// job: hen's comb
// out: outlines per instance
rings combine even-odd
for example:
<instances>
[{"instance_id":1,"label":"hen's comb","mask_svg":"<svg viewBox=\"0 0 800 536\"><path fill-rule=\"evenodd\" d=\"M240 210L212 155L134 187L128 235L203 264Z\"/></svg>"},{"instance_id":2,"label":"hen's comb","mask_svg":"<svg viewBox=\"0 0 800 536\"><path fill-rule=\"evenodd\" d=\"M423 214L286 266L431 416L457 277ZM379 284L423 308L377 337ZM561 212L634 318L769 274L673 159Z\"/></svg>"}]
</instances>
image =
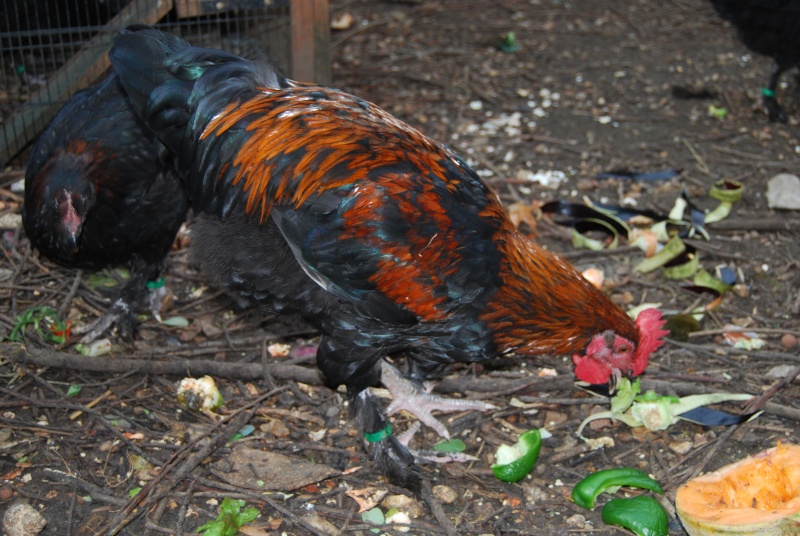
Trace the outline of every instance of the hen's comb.
<instances>
[{"instance_id":1,"label":"hen's comb","mask_svg":"<svg viewBox=\"0 0 800 536\"><path fill-rule=\"evenodd\" d=\"M633 359L632 366L632 375L636 376L642 373L647 367L650 354L665 343L661 338L668 334L669 330L660 329L666 322L661 313L658 309L652 308L643 311L639 314L635 322L639 333L639 339L636 353Z\"/></svg>"}]
</instances>

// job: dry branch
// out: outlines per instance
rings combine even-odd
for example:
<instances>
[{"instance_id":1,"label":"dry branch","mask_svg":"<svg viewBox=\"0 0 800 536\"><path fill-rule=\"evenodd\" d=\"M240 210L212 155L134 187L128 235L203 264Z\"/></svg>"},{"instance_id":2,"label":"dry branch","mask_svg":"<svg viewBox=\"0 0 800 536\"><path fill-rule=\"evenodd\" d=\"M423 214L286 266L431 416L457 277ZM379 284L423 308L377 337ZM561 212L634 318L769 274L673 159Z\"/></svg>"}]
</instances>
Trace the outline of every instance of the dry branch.
<instances>
[{"instance_id":1,"label":"dry branch","mask_svg":"<svg viewBox=\"0 0 800 536\"><path fill-rule=\"evenodd\" d=\"M177 375L197 377L205 375L210 375L215 377L245 380L252 380L264 378L268 375L277 380L291 380L314 385L323 385L322 373L315 369L277 363L270 364L265 367L260 363L243 363L185 359L154 360L119 358L110 355L92 357L43 349L29 348L17 344L0 346L0 356L21 365L33 365L39 367L53 367L92 372L125 373L135 370L152 375Z\"/></svg>"}]
</instances>

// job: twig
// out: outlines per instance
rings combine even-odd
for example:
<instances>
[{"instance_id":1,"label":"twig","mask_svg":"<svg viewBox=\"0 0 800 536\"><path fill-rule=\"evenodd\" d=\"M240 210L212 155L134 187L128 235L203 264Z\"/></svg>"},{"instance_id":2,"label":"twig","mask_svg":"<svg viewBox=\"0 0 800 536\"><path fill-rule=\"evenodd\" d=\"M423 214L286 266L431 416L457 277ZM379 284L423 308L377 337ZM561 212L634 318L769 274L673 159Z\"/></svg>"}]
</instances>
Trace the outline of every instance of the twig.
<instances>
[{"instance_id":1,"label":"twig","mask_svg":"<svg viewBox=\"0 0 800 536\"><path fill-rule=\"evenodd\" d=\"M701 251L707 252L719 257L747 261L751 260L750 257L737 253L729 251L725 251L720 248L715 247L702 240L684 238L683 241L685 244L690 245Z\"/></svg>"},{"instance_id":2,"label":"twig","mask_svg":"<svg viewBox=\"0 0 800 536\"><path fill-rule=\"evenodd\" d=\"M128 525L141 514L149 510L149 506L159 501L164 497L208 456L222 445L252 417L261 403L268 398L286 389L282 387L265 393L232 414L227 416L213 427L208 434L200 436L186 444L184 448L174 453L155 478L146 485L139 494L131 498L111 523L106 535L113 536ZM193 448L203 444L197 451L192 453ZM159 484L169 477L164 484Z\"/></svg>"},{"instance_id":3,"label":"twig","mask_svg":"<svg viewBox=\"0 0 800 536\"><path fill-rule=\"evenodd\" d=\"M196 480L192 480L189 485L182 499L178 513L177 520L175 526L175 536L182 536L184 532L184 525L186 520L186 516L193 494L194 489L196 484Z\"/></svg>"},{"instance_id":4,"label":"twig","mask_svg":"<svg viewBox=\"0 0 800 536\"><path fill-rule=\"evenodd\" d=\"M619 255L624 255L641 251L637 246L623 246L622 247L612 248L607 248L600 250L590 250L586 249L561 252L557 253L561 257L570 259L604 257Z\"/></svg>"},{"instance_id":5,"label":"twig","mask_svg":"<svg viewBox=\"0 0 800 536\"><path fill-rule=\"evenodd\" d=\"M444 511L441 505L433 495L430 481L426 479L423 479L422 484L422 492L421 494L423 499L442 528L448 536L457 536L458 532Z\"/></svg>"},{"instance_id":6,"label":"twig","mask_svg":"<svg viewBox=\"0 0 800 536\"><path fill-rule=\"evenodd\" d=\"M687 481L697 476L705 467L717 454L722 448L727 441L743 424L737 424L729 427L719 438L717 442L709 451L706 455L696 466L687 479Z\"/></svg>"},{"instance_id":7,"label":"twig","mask_svg":"<svg viewBox=\"0 0 800 536\"><path fill-rule=\"evenodd\" d=\"M161 466L161 461L144 451L135 443L130 440L119 430L108 421L103 415L87 406L68 402L64 400L35 399L21 394L17 392L0 387L0 393L25 401L30 405L45 408L54 408L64 410L79 410L94 417L99 424L106 428L109 432L135 452L154 466ZM40 428L51 431L51 428L44 426ZM37 429L32 423L30 429Z\"/></svg>"},{"instance_id":8,"label":"twig","mask_svg":"<svg viewBox=\"0 0 800 536\"><path fill-rule=\"evenodd\" d=\"M68 310L72 300L74 297L81 282L83 273L82 270L77 270L73 280L73 282L68 292L64 298L60 307L58 311L58 319L66 319L66 313Z\"/></svg>"},{"instance_id":9,"label":"twig","mask_svg":"<svg viewBox=\"0 0 800 536\"><path fill-rule=\"evenodd\" d=\"M70 502L68 514L67 519L66 536L72 536L72 529L73 521L77 499L77 479L73 484L70 496Z\"/></svg>"},{"instance_id":10,"label":"twig","mask_svg":"<svg viewBox=\"0 0 800 536\"><path fill-rule=\"evenodd\" d=\"M199 485L212 489L226 491L230 498L240 498L253 500L266 504L285 517L302 526L312 533L318 536L329 536L326 532L321 531L309 523L301 517L296 515L289 509L280 505L277 501L264 494L255 493L245 489L225 483L208 479L203 477L197 477L196 480ZM197 493L197 496L202 496L202 493Z\"/></svg>"},{"instance_id":11,"label":"twig","mask_svg":"<svg viewBox=\"0 0 800 536\"><path fill-rule=\"evenodd\" d=\"M188 375L196 377L208 375L224 378L249 380L262 379L265 373L264 369L260 363L248 364L202 360L180 359L168 361L150 361L142 359L130 359L118 358L110 359L106 356L91 357L41 349L29 349L21 345L2 345L0 349L0 356L17 363L85 371L120 373L134 370L153 375ZM269 366L268 373L276 380L292 380L313 385L323 385L322 374L317 370L298 366L276 363Z\"/></svg>"},{"instance_id":12,"label":"twig","mask_svg":"<svg viewBox=\"0 0 800 536\"><path fill-rule=\"evenodd\" d=\"M726 328L703 330L693 332L689 334L689 338L693 338L714 335L719 335L729 333L742 333L749 332L767 334L777 334L775 335L791 334L796 336L800 336L800 331L777 328L742 327L736 326L730 326Z\"/></svg>"},{"instance_id":13,"label":"twig","mask_svg":"<svg viewBox=\"0 0 800 536\"><path fill-rule=\"evenodd\" d=\"M695 159L699 171L708 176L711 176L711 172L704 158L700 155L696 149L690 141L684 137L679 138L683 143L689 150Z\"/></svg>"},{"instance_id":14,"label":"twig","mask_svg":"<svg viewBox=\"0 0 800 536\"><path fill-rule=\"evenodd\" d=\"M107 494L103 488L82 480L72 475L46 466L43 470L46 476L59 481L71 484L79 488L90 495L93 499L117 506L124 506L127 502L127 500Z\"/></svg>"},{"instance_id":15,"label":"twig","mask_svg":"<svg viewBox=\"0 0 800 536\"><path fill-rule=\"evenodd\" d=\"M791 384L800 373L800 366L798 366L793 369L782 379L761 395L750 402L747 407L748 411L755 412L762 408L766 403L769 400L779 391L783 388Z\"/></svg>"},{"instance_id":16,"label":"twig","mask_svg":"<svg viewBox=\"0 0 800 536\"><path fill-rule=\"evenodd\" d=\"M751 220L735 219L727 219L706 225L708 228L717 231L747 231L770 232L780 232L782 231L796 233L800 231L800 219L776 218L774 219L764 218Z\"/></svg>"}]
</instances>

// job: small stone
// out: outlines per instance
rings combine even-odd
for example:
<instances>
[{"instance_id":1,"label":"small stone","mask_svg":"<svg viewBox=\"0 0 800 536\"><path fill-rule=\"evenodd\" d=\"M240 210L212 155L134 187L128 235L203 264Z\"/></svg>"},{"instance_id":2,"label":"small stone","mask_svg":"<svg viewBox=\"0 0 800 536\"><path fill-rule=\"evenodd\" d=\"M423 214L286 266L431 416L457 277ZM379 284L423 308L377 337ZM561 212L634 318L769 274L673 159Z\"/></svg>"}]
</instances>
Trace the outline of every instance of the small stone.
<instances>
[{"instance_id":1,"label":"small stone","mask_svg":"<svg viewBox=\"0 0 800 536\"><path fill-rule=\"evenodd\" d=\"M36 536L42 531L47 523L47 520L34 508L26 503L17 502L13 504L7 509L3 519L3 528L5 533L9 536Z\"/></svg>"},{"instance_id":2,"label":"small stone","mask_svg":"<svg viewBox=\"0 0 800 536\"><path fill-rule=\"evenodd\" d=\"M788 333L781 336L781 344L784 349L788 350L792 349L796 347L798 343L797 337L792 334Z\"/></svg>"},{"instance_id":3,"label":"small stone","mask_svg":"<svg viewBox=\"0 0 800 536\"><path fill-rule=\"evenodd\" d=\"M432 488L433 496L445 504L451 504L457 500L458 496L457 492L448 486L444 485L437 485Z\"/></svg>"},{"instance_id":4,"label":"small stone","mask_svg":"<svg viewBox=\"0 0 800 536\"><path fill-rule=\"evenodd\" d=\"M550 495L544 487L534 484L523 483L523 488L524 498L528 505L529 506L535 506L537 502L541 503L550 499Z\"/></svg>"},{"instance_id":5,"label":"small stone","mask_svg":"<svg viewBox=\"0 0 800 536\"><path fill-rule=\"evenodd\" d=\"M679 442L669 442L669 449L673 452L680 455L684 455L688 453L693 447L692 441L681 441Z\"/></svg>"},{"instance_id":6,"label":"small stone","mask_svg":"<svg viewBox=\"0 0 800 536\"><path fill-rule=\"evenodd\" d=\"M800 178L795 175L786 173L780 173L769 180L767 190L767 196L768 206L771 208L791 210L800 210Z\"/></svg>"},{"instance_id":7,"label":"small stone","mask_svg":"<svg viewBox=\"0 0 800 536\"><path fill-rule=\"evenodd\" d=\"M414 499L405 495L397 494L395 495L387 495L381 502L381 504L387 511L393 508L406 513L412 518L417 518L421 516L425 513L423 509L418 502Z\"/></svg>"},{"instance_id":8,"label":"small stone","mask_svg":"<svg viewBox=\"0 0 800 536\"><path fill-rule=\"evenodd\" d=\"M787 364L782 365L778 365L771 368L765 375L770 378L780 378L778 379L786 378L794 369L796 365Z\"/></svg>"},{"instance_id":9,"label":"small stone","mask_svg":"<svg viewBox=\"0 0 800 536\"><path fill-rule=\"evenodd\" d=\"M586 522L586 517L580 514L575 514L565 519L565 524L570 527L573 527L577 529L584 529Z\"/></svg>"}]
</instances>

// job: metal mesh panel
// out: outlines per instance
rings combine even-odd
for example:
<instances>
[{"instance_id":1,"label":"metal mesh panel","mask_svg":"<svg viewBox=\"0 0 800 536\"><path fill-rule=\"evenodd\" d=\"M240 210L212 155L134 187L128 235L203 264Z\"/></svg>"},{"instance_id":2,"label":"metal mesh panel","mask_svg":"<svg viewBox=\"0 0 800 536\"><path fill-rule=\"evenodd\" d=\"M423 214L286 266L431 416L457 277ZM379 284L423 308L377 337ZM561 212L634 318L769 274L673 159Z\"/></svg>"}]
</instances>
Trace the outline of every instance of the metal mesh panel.
<instances>
[{"instance_id":1,"label":"metal mesh panel","mask_svg":"<svg viewBox=\"0 0 800 536\"><path fill-rule=\"evenodd\" d=\"M20 162L23 150L38 134L57 110L76 91L102 78L110 67L106 54L114 36L121 27L136 23L144 23L180 35L195 45L221 49L252 59L267 55L287 74L291 63L289 0L84 0L0 0L0 54L3 58L0 73L0 163Z\"/></svg>"}]
</instances>

